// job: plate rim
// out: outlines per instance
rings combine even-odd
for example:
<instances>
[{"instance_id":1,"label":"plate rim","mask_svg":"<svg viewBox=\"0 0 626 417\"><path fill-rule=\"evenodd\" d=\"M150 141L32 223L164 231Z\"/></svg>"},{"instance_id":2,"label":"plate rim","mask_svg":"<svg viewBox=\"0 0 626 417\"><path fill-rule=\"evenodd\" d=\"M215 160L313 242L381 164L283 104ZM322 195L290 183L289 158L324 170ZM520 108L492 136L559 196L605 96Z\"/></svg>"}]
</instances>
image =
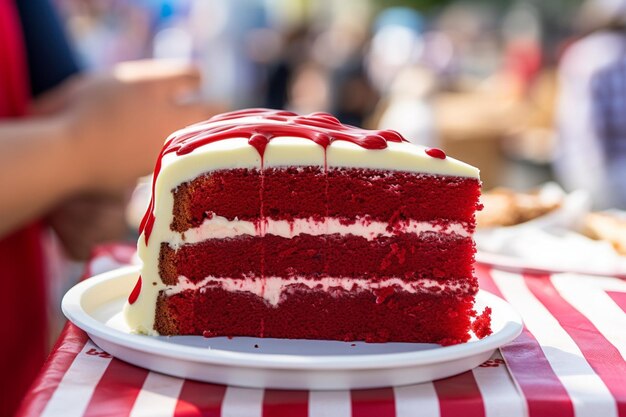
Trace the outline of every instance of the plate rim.
<instances>
[{"instance_id":1,"label":"plate rim","mask_svg":"<svg viewBox=\"0 0 626 417\"><path fill-rule=\"evenodd\" d=\"M364 370L387 369L410 366L417 366L458 360L494 350L515 339L523 331L523 323L521 317L508 302L497 296L482 289L477 294L492 310L505 311L509 319L500 331L482 339L465 343L420 351L355 355L302 356L290 354L278 354L238 352L177 345L144 335L120 332L97 320L84 310L80 300L87 290L117 278L131 274L139 276L139 266L132 265L119 268L87 278L75 285L64 295L61 305L64 314L68 320L91 336L106 340L124 348L188 362L240 367L291 370Z\"/></svg>"}]
</instances>

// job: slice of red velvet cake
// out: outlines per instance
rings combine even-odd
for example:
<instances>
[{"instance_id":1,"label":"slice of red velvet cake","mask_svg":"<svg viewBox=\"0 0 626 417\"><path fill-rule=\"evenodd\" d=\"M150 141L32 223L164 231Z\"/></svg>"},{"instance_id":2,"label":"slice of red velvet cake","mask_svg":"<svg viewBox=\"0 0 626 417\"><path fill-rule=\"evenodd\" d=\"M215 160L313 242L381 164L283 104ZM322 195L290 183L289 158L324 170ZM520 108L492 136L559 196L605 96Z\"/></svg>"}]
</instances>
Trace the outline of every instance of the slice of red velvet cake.
<instances>
[{"instance_id":1,"label":"slice of red velvet cake","mask_svg":"<svg viewBox=\"0 0 626 417\"><path fill-rule=\"evenodd\" d=\"M289 112L257 109L224 114L174 133L166 142L156 166L150 206L143 221L138 251L143 263L141 275L125 307L126 318L134 332L165 335L246 336L380 342L432 342L451 345L469 340L473 320L480 337L488 333L488 314L475 320L474 298L478 288L473 272L475 212L479 204L480 186L477 169L448 157L442 151L413 145L393 131L370 131L340 124L333 116L321 112L302 117Z\"/></svg>"}]
</instances>

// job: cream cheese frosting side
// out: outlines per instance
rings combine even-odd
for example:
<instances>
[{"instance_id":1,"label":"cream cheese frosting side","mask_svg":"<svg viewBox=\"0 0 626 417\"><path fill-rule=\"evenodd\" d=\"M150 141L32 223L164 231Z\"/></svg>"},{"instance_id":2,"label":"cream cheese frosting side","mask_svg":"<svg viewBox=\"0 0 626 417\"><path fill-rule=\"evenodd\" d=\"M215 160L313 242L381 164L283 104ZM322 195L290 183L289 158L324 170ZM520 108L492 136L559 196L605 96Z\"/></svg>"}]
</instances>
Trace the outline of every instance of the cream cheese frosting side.
<instances>
[{"instance_id":1,"label":"cream cheese frosting side","mask_svg":"<svg viewBox=\"0 0 626 417\"><path fill-rule=\"evenodd\" d=\"M215 167L212 169L227 169L261 167L261 159L256 149L249 145L247 139L240 138L214 142L182 157L171 154L165 155L162 160L161 172L156 178L153 195L155 223L150 238L146 244L145 231L140 234L137 247L138 255L143 264L140 272L142 281L141 291L133 304L126 303L124 307L124 316L130 328L134 331L147 334L155 334L154 325L157 298L160 290L165 288L159 276L158 258L161 242L166 242L171 238L172 232L170 228L174 203L174 197L172 191L180 184L195 178L207 171L207 167Z\"/></svg>"},{"instance_id":2,"label":"cream cheese frosting side","mask_svg":"<svg viewBox=\"0 0 626 417\"><path fill-rule=\"evenodd\" d=\"M330 168L363 168L402 171L431 174L479 178L479 172L477 168L449 157L442 159L434 158L426 154L426 148L407 142L387 142L386 149L365 149L356 144L341 140L334 141L326 148L308 139L288 136L272 138L267 144L262 158L256 148L250 145L245 137L225 139L203 145L184 155L169 153L162 157L160 174L156 177L154 188L154 224L147 244L144 231L138 240L138 256L143 261L141 290L134 304L125 303L124 315L131 329L142 333L155 334L154 325L156 302L160 290L165 288L160 279L157 263L161 242L170 242L174 233L170 230L174 201L172 191L181 184L192 180L203 174L217 170L243 168L255 169L291 166L317 166ZM282 123L252 116L238 119L237 124L280 124ZM168 141L180 135L191 135L206 129L206 124L191 126L171 135ZM216 122L212 125L218 125L225 122Z\"/></svg>"}]
</instances>

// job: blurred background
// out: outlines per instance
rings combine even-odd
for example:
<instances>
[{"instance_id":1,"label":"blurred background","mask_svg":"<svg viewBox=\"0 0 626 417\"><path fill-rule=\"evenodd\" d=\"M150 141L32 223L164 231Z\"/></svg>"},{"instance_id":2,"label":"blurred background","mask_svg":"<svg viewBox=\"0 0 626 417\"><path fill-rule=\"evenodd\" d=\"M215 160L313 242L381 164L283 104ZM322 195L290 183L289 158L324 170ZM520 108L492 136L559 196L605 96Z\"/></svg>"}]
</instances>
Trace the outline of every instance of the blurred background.
<instances>
[{"instance_id":1,"label":"blurred background","mask_svg":"<svg viewBox=\"0 0 626 417\"><path fill-rule=\"evenodd\" d=\"M620 0L602 0L584 3L580 0L456 1L433 0L393 1L371 0L319 1L295 0L55 0L82 63L87 69L107 69L120 61L144 58L178 58L198 63L203 75L202 97L230 108L255 107L285 108L298 112L329 111L344 122L374 128L394 128L416 143L444 148L448 154L480 167L485 189L500 185L525 189L555 178L567 189L600 187L596 184L581 184L578 169L595 164L593 148L602 144L577 138L588 109L578 102L590 101L579 84L590 81L588 65L602 52L601 45L574 52L577 42L600 32L619 31L622 13ZM570 165L582 155L589 160L577 169ZM588 147L573 151L561 141ZM568 105L570 111L565 119L558 115ZM621 48L606 38L606 48ZM580 79L568 80L574 72ZM598 203L615 205L614 201Z\"/></svg>"}]
</instances>

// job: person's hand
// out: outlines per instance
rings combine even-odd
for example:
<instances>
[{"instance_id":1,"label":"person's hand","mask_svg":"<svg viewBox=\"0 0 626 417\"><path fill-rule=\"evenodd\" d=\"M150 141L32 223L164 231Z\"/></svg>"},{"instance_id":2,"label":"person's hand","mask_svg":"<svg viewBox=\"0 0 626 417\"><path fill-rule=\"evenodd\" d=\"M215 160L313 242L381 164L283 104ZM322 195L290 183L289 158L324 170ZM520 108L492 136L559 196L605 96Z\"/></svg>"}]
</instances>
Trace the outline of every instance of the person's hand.
<instances>
[{"instance_id":1,"label":"person's hand","mask_svg":"<svg viewBox=\"0 0 626 417\"><path fill-rule=\"evenodd\" d=\"M198 91L200 84L199 72L192 66L175 62L147 61L138 61L120 64L108 75L76 76L52 93L41 98L35 106L36 112L60 114L65 122L69 138L67 144L73 148L84 179L84 190L104 192L116 191L129 185L138 177L151 172L160 149L169 133L188 125L206 119L216 112L217 108L185 100Z\"/></svg>"},{"instance_id":2,"label":"person's hand","mask_svg":"<svg viewBox=\"0 0 626 417\"><path fill-rule=\"evenodd\" d=\"M34 114L56 117L62 120L66 137L63 145L72 147L76 168L72 171L82 177L82 186L75 194L59 204L47 217L47 221L56 233L71 259L86 259L96 244L123 239L126 235L125 211L129 196L128 190L138 177L150 173L166 137L172 132L185 126L208 118L220 109L192 101L188 98L198 91L201 77L194 67L174 62L138 61L120 64L109 74L75 76L36 100L32 109Z\"/></svg>"},{"instance_id":3,"label":"person's hand","mask_svg":"<svg viewBox=\"0 0 626 417\"><path fill-rule=\"evenodd\" d=\"M56 233L65 250L68 257L77 260L87 260L94 246L103 243L122 240L127 236L128 230L125 219L125 210L130 193L125 190L116 194L86 194L77 196L66 201L60 206L51 212L47 218L48 223Z\"/></svg>"}]
</instances>

